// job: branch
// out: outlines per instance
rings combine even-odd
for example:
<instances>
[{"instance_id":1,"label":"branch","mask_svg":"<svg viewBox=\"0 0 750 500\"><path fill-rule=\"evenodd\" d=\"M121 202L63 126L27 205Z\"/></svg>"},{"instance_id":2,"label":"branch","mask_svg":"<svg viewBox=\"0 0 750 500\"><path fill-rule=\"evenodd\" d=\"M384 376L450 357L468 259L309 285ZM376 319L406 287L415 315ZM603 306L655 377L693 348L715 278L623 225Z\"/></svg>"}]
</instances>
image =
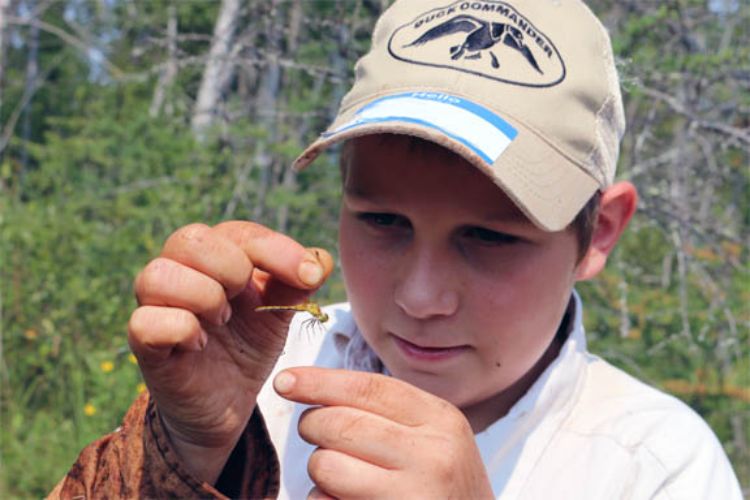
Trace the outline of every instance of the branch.
<instances>
[{"instance_id":1,"label":"branch","mask_svg":"<svg viewBox=\"0 0 750 500\"><path fill-rule=\"evenodd\" d=\"M9 16L7 20L9 24L14 24L18 26L33 26L51 34L55 35L65 42L88 55L89 50L94 47L89 45L84 41L58 27L40 20L31 18L24 18ZM112 63L106 58L101 50L96 49L101 56L102 63L113 77L118 80L122 79L125 73L118 67Z\"/></svg>"},{"instance_id":2,"label":"branch","mask_svg":"<svg viewBox=\"0 0 750 500\"><path fill-rule=\"evenodd\" d=\"M745 241L739 236L729 233L726 227L716 224L706 227L701 227L695 221L679 212L676 207L672 206L670 200L662 197L653 196L641 198L642 203L639 203L639 212L644 214L647 218L664 223L672 222L687 229L687 230L702 241L709 241L718 239L739 245L745 245Z\"/></svg>"},{"instance_id":3,"label":"branch","mask_svg":"<svg viewBox=\"0 0 750 500\"><path fill-rule=\"evenodd\" d=\"M749 146L750 146L750 134L744 129L730 126L723 123L708 121L703 119L687 108L684 104L674 97L658 90L640 84L639 87L644 94L663 102L670 106L674 111L688 118L700 127L720 132L735 138Z\"/></svg>"},{"instance_id":4,"label":"branch","mask_svg":"<svg viewBox=\"0 0 750 500\"><path fill-rule=\"evenodd\" d=\"M47 70L36 77L32 83L25 88L24 93L16 107L10 115L0 138L0 154L1 156L7 146L14 131L17 123L24 110L36 92L54 69L55 69L62 59L63 55L59 54Z\"/></svg>"}]
</instances>

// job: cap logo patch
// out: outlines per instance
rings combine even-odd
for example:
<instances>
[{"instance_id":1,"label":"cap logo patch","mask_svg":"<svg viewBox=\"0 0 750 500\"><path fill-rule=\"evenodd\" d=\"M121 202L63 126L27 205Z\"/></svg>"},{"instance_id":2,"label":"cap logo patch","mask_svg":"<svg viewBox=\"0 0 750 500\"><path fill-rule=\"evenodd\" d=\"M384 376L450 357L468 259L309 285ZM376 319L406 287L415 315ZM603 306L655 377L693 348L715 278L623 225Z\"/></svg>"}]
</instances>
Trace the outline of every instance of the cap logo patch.
<instances>
[{"instance_id":1,"label":"cap logo patch","mask_svg":"<svg viewBox=\"0 0 750 500\"><path fill-rule=\"evenodd\" d=\"M391 55L402 61L429 66L448 68L512 84L534 87L546 87L558 84L565 78L565 64L551 40L513 7L503 2L492 0L470 2L461 1L423 13L412 21L399 27L391 36L388 47Z\"/></svg>"}]
</instances>

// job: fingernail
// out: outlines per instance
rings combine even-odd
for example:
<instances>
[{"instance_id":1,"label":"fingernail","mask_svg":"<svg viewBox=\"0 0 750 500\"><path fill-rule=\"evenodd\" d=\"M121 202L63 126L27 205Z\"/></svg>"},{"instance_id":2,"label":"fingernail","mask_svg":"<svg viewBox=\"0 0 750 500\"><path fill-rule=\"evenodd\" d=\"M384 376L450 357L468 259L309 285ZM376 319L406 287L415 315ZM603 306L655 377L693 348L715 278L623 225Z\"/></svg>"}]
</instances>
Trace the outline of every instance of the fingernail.
<instances>
[{"instance_id":1,"label":"fingernail","mask_svg":"<svg viewBox=\"0 0 750 500\"><path fill-rule=\"evenodd\" d=\"M287 393L291 391L296 381L295 376L288 372L282 372L276 376L273 383L275 390L279 393Z\"/></svg>"},{"instance_id":2,"label":"fingernail","mask_svg":"<svg viewBox=\"0 0 750 500\"><path fill-rule=\"evenodd\" d=\"M221 318L222 324L226 324L228 322L232 315L232 309L230 305L226 304L221 314Z\"/></svg>"},{"instance_id":3,"label":"fingernail","mask_svg":"<svg viewBox=\"0 0 750 500\"><path fill-rule=\"evenodd\" d=\"M200 350L203 350L207 344L208 340L208 336L207 332L203 329L200 330L199 339L199 346Z\"/></svg>"},{"instance_id":4,"label":"fingernail","mask_svg":"<svg viewBox=\"0 0 750 500\"><path fill-rule=\"evenodd\" d=\"M323 276L323 270L320 264L316 261L304 260L299 266L298 271L298 275L301 281L307 285L312 286L318 285Z\"/></svg>"}]
</instances>

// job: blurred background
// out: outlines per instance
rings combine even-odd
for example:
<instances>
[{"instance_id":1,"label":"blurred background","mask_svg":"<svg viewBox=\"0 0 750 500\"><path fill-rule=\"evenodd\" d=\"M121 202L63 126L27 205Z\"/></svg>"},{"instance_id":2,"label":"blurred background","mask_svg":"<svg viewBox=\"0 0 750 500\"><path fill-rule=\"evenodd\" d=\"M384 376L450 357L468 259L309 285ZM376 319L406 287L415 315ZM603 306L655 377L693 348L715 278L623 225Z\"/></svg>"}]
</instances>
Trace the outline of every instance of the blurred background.
<instances>
[{"instance_id":1,"label":"blurred background","mask_svg":"<svg viewBox=\"0 0 750 500\"><path fill-rule=\"evenodd\" d=\"M288 168L295 155L328 124L353 76L353 62L367 49L374 22L389 0L0 0L0 498L41 497L53 487L88 442L115 428L135 395L144 389L126 343L126 323L135 305L131 281L173 230L194 220L211 224L229 218L253 219L336 254L338 179L335 151L299 175ZM624 89L629 132L623 145L619 176L637 184L642 198L632 227L599 280L579 286L587 306L586 323L592 350L636 376L684 400L707 420L722 442L748 495L750 484L750 270L747 262L750 216L750 5L747 0L589 1L611 33ZM321 303L345 299L339 275L335 275L318 296Z\"/></svg>"}]
</instances>

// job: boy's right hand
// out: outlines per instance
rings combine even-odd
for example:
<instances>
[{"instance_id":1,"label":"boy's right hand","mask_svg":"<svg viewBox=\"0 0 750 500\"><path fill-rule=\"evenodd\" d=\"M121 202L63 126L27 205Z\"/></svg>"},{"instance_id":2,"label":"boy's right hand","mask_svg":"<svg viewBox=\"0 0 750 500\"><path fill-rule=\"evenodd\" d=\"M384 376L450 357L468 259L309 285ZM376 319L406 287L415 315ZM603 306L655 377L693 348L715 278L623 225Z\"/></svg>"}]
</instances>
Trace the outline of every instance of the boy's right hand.
<instances>
[{"instance_id":1,"label":"boy's right hand","mask_svg":"<svg viewBox=\"0 0 750 500\"><path fill-rule=\"evenodd\" d=\"M129 342L174 448L195 475L212 484L218 477L254 409L257 395L284 348L291 313L254 312L258 305L296 304L303 301L330 275L333 265L332 257L323 250L308 250L288 237L252 222L232 221L212 227L196 224L183 227L169 237L160 255L146 266L136 279L135 290L139 305L128 323Z\"/></svg>"}]
</instances>

